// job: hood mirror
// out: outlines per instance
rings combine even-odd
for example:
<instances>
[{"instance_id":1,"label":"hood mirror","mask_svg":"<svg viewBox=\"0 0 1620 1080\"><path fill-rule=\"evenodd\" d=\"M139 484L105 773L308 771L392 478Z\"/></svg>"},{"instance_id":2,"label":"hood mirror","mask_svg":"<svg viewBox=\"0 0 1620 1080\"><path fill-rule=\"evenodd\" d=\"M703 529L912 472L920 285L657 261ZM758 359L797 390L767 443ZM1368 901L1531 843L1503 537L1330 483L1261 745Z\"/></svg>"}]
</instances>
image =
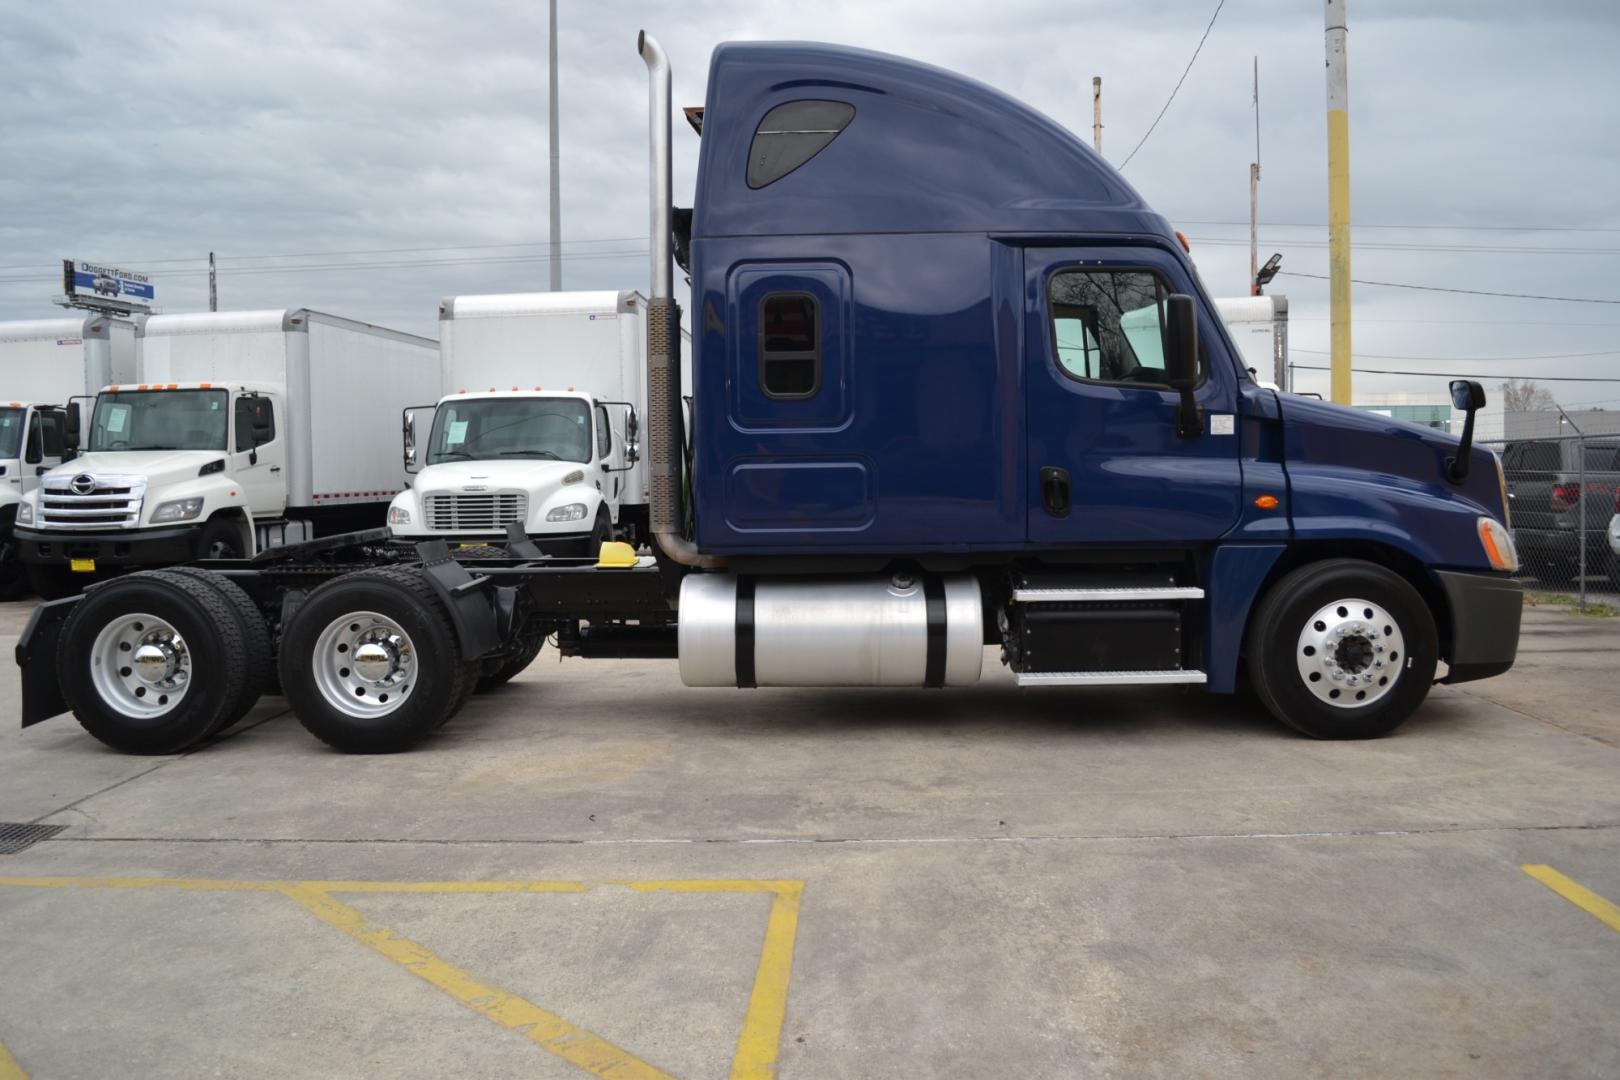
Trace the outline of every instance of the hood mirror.
<instances>
[{"instance_id":1,"label":"hood mirror","mask_svg":"<svg viewBox=\"0 0 1620 1080\"><path fill-rule=\"evenodd\" d=\"M1486 404L1486 393L1478 381L1458 379L1450 383L1451 400L1454 408L1465 413L1464 425L1456 455L1447 459L1445 464L1447 478L1454 483L1462 483L1468 476L1476 412Z\"/></svg>"}]
</instances>

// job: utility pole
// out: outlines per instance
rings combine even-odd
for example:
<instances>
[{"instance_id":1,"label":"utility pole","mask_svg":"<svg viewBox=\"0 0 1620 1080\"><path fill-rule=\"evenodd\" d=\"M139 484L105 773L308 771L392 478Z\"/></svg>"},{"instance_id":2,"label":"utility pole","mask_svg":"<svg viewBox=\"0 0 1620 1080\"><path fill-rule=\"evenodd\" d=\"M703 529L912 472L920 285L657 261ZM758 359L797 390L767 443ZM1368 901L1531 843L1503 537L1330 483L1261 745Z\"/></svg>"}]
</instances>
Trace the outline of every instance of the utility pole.
<instances>
[{"instance_id":1,"label":"utility pole","mask_svg":"<svg viewBox=\"0 0 1620 1080\"><path fill-rule=\"evenodd\" d=\"M1329 206L1329 238L1331 366L1331 401L1349 406L1352 400L1351 271L1349 128L1347 74L1347 0L1325 0L1325 44L1326 54Z\"/></svg>"},{"instance_id":2,"label":"utility pole","mask_svg":"<svg viewBox=\"0 0 1620 1080\"><path fill-rule=\"evenodd\" d=\"M215 254L211 251L208 257L209 272L208 277L208 288L209 312L217 312L217 296Z\"/></svg>"},{"instance_id":3,"label":"utility pole","mask_svg":"<svg viewBox=\"0 0 1620 1080\"><path fill-rule=\"evenodd\" d=\"M562 286L561 252L560 163L559 134L557 14L557 0L550 0L549 25L549 142L550 164L549 199L549 281L551 291L560 291Z\"/></svg>"},{"instance_id":4,"label":"utility pole","mask_svg":"<svg viewBox=\"0 0 1620 1080\"><path fill-rule=\"evenodd\" d=\"M1101 89L1102 80L1100 76L1093 76L1093 109L1094 113L1093 132L1093 141L1094 149L1100 156L1102 151Z\"/></svg>"}]
</instances>

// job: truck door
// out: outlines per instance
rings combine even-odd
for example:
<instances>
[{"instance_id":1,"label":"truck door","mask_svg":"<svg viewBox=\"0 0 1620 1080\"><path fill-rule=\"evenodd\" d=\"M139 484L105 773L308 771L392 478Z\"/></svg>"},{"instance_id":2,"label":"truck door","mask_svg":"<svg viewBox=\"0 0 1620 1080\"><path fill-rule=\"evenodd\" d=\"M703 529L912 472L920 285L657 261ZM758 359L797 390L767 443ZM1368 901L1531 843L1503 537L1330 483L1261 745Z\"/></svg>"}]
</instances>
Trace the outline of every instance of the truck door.
<instances>
[{"instance_id":1,"label":"truck door","mask_svg":"<svg viewBox=\"0 0 1620 1080\"><path fill-rule=\"evenodd\" d=\"M1028 540L1033 544L1176 544L1214 539L1237 523L1242 489L1236 428L1237 366L1206 302L1198 303L1201 381L1194 395L1203 412L1202 434L1178 435L1178 395L1165 386L1164 305L1171 292L1198 294L1181 263L1167 252L1141 250L1026 247L1025 253L1027 469Z\"/></svg>"},{"instance_id":2,"label":"truck door","mask_svg":"<svg viewBox=\"0 0 1620 1080\"><path fill-rule=\"evenodd\" d=\"M247 506L256 519L280 517L286 506L285 440L282 435L272 396L244 394L236 399L233 411L230 473L237 483Z\"/></svg>"},{"instance_id":3,"label":"truck door","mask_svg":"<svg viewBox=\"0 0 1620 1080\"><path fill-rule=\"evenodd\" d=\"M608 504L610 514L615 524L619 522L619 507L622 495L624 473L620 470L622 463L619 459L622 454L620 441L614 438L606 407L599 403L594 405L595 452L598 486Z\"/></svg>"},{"instance_id":4,"label":"truck door","mask_svg":"<svg viewBox=\"0 0 1620 1080\"><path fill-rule=\"evenodd\" d=\"M40 408L32 411L28 426L24 465L21 471L21 489L25 494L39 486L39 476L63 462L63 433L65 425L64 413L61 409Z\"/></svg>"}]
</instances>

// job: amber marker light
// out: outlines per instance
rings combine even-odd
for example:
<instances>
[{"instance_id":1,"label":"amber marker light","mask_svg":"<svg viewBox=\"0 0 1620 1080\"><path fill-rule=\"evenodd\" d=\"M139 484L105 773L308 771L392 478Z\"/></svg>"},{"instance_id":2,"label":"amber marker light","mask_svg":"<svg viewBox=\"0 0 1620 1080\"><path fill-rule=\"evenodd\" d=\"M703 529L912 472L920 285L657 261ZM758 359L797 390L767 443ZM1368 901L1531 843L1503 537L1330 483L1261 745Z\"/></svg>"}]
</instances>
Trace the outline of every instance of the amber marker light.
<instances>
[{"instance_id":1,"label":"amber marker light","mask_svg":"<svg viewBox=\"0 0 1620 1080\"><path fill-rule=\"evenodd\" d=\"M1277 508L1279 501L1274 495L1266 494L1256 497L1253 502L1255 506L1262 510L1271 510Z\"/></svg>"}]
</instances>

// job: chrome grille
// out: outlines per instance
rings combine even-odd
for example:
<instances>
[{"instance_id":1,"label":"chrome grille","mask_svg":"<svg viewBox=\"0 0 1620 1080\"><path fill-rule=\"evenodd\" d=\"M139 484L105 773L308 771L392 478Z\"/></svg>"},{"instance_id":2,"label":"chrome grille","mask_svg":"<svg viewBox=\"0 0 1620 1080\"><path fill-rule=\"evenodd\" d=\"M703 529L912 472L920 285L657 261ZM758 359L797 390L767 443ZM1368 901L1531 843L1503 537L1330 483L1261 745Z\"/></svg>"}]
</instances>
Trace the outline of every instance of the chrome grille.
<instances>
[{"instance_id":1,"label":"chrome grille","mask_svg":"<svg viewBox=\"0 0 1620 1080\"><path fill-rule=\"evenodd\" d=\"M138 525L146 487L146 478L139 476L97 476L90 474L76 474L72 476L47 478L42 482L39 500L41 526L59 529L133 528Z\"/></svg>"},{"instance_id":2,"label":"chrome grille","mask_svg":"<svg viewBox=\"0 0 1620 1080\"><path fill-rule=\"evenodd\" d=\"M527 495L519 492L504 493L432 494L424 498L427 528L437 531L501 531L511 522L524 523L527 512Z\"/></svg>"}]
</instances>

